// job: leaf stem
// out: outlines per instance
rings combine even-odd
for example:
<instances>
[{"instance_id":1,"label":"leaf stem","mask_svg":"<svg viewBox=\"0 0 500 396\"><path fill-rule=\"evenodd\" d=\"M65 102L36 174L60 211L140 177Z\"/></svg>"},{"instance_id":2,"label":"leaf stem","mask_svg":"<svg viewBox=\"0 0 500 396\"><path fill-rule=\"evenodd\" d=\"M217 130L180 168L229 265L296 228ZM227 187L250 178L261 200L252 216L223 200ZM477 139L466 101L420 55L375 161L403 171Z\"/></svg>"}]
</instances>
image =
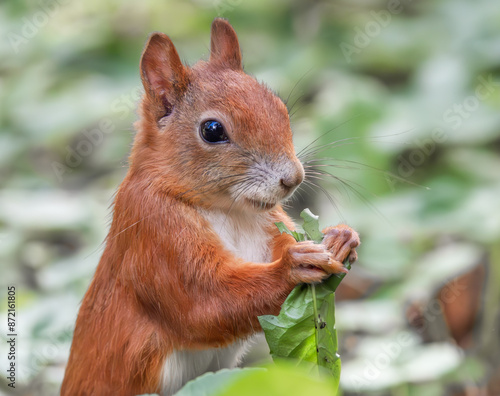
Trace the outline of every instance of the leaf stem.
<instances>
[{"instance_id":1,"label":"leaf stem","mask_svg":"<svg viewBox=\"0 0 500 396\"><path fill-rule=\"evenodd\" d=\"M319 345L319 317L317 304L316 291L315 284L310 284L309 287L311 288L313 304L314 315L315 337L316 352L318 368L318 375L319 373L319 368L320 364L319 351L318 349Z\"/></svg>"}]
</instances>

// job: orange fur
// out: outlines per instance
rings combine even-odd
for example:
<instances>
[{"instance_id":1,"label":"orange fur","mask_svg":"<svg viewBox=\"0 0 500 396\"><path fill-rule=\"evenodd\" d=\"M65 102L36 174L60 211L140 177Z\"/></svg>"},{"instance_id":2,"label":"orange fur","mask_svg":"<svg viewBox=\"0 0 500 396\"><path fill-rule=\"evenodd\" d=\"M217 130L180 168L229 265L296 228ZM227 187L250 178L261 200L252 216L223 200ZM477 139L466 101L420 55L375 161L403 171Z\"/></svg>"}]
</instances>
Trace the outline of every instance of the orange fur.
<instances>
[{"instance_id":1,"label":"orange fur","mask_svg":"<svg viewBox=\"0 0 500 396\"><path fill-rule=\"evenodd\" d=\"M140 109L141 116L130 159L130 168L116 195L113 220L106 247L78 315L70 356L60 395L131 395L161 391L161 373L165 359L175 351L220 348L247 337L259 330L258 315L277 314L286 296L297 283L319 281L337 269L330 252L322 244L312 248L297 243L288 235L279 233L273 222L283 221L292 229L293 224L278 203L290 193L288 187L279 186L280 181L296 186L303 179L303 169L295 155L286 106L272 92L244 73L241 67L241 55L234 30L225 20L215 19L213 26L210 62L200 62L191 68L182 65L170 39L162 34L153 34L143 54L141 68L145 92ZM246 261L229 250L203 213L220 209L230 217L254 211L256 218L267 220L264 231L269 238L269 263L258 263ZM278 177L274 192L256 190L257 199L276 199L271 210L258 209L231 193L225 178L232 177L235 183L261 159ZM210 145L202 142L197 132L202 115L207 112L222 118L232 144ZM324 269L313 271L300 265L305 260Z\"/></svg>"}]
</instances>

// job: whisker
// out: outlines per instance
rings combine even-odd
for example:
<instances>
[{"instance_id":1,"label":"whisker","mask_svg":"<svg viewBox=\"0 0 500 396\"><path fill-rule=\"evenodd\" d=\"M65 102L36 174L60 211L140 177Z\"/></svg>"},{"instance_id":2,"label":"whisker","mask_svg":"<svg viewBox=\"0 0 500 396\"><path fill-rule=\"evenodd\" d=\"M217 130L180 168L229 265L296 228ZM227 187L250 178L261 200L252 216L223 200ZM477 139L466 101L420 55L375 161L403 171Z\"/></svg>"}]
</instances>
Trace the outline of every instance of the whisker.
<instances>
[{"instance_id":1,"label":"whisker","mask_svg":"<svg viewBox=\"0 0 500 396\"><path fill-rule=\"evenodd\" d=\"M301 105L294 110L295 111L289 112L289 117L292 118L293 118L296 113L306 105L302 104ZM301 98L300 96L293 105L291 111L295 105Z\"/></svg>"},{"instance_id":2,"label":"whisker","mask_svg":"<svg viewBox=\"0 0 500 396\"><path fill-rule=\"evenodd\" d=\"M284 99L285 106L286 104L288 107L288 103L294 91L300 83L305 78L307 74L311 72L312 68L311 68L302 75L296 83L295 83L287 97L285 101ZM295 102L291 109L289 109L289 114L290 112L295 104Z\"/></svg>"},{"instance_id":3,"label":"whisker","mask_svg":"<svg viewBox=\"0 0 500 396\"><path fill-rule=\"evenodd\" d=\"M221 225L221 229L225 224L235 204L240 197L241 196L252 187L254 186L253 180L250 177L245 180L252 180L252 183L246 184L242 184L242 188L241 189L233 200L227 212L226 217L222 226Z\"/></svg>"},{"instance_id":4,"label":"whisker","mask_svg":"<svg viewBox=\"0 0 500 396\"><path fill-rule=\"evenodd\" d=\"M341 177L332 174L326 171L319 171L324 175L332 178L340 183L347 189L347 188L354 193L357 197L359 199L366 205L373 210L386 221L391 224L387 217L380 212L375 205L370 202L358 189L353 186L355 186L376 198L380 198L376 194L370 191L365 187L356 182L348 181Z\"/></svg>"},{"instance_id":5,"label":"whisker","mask_svg":"<svg viewBox=\"0 0 500 396\"><path fill-rule=\"evenodd\" d=\"M317 141L340 126L359 116L359 114L323 134L317 138L298 153L298 156L303 164L306 178L304 185L313 190L320 190L327 198L340 216L341 214L338 205L328 191L321 183L327 178L329 178L336 182L339 189L350 200L352 194L369 207L385 220L390 223L386 217L371 203L361 191L376 197L378 196L361 185L334 174L330 173L327 169L331 168L338 169L371 170L383 175L393 177L394 179L406 182L410 184L415 184L389 172L364 164L354 161L344 160L340 160L333 158L316 158L318 154L329 149L337 148L342 146L355 144L361 141L377 141L384 138L395 136L410 132L412 129L394 134L374 137L350 137L319 145L314 145Z\"/></svg>"},{"instance_id":6,"label":"whisker","mask_svg":"<svg viewBox=\"0 0 500 396\"><path fill-rule=\"evenodd\" d=\"M339 208L337 204L334 200L330 193L322 186L319 184L310 180L304 180L304 183L320 190L327 198L332 205L336 210L339 215L341 215Z\"/></svg>"},{"instance_id":7,"label":"whisker","mask_svg":"<svg viewBox=\"0 0 500 396\"><path fill-rule=\"evenodd\" d=\"M322 138L327 135L344 125L356 118L360 116L361 116L361 114L357 114L345 121L337 125L331 129L321 135L303 148L297 155L300 159L302 155L302 154L315 143Z\"/></svg>"},{"instance_id":8,"label":"whisker","mask_svg":"<svg viewBox=\"0 0 500 396\"><path fill-rule=\"evenodd\" d=\"M324 173L318 172L312 172L314 173L308 172L310 173L306 173L308 178L310 179L311 178L316 179L314 180L324 181L324 178L321 176L325 176ZM345 186L341 184L341 186L346 195L350 199L349 193ZM331 174L328 176L330 176L335 179L337 179L338 178Z\"/></svg>"},{"instance_id":9,"label":"whisker","mask_svg":"<svg viewBox=\"0 0 500 396\"><path fill-rule=\"evenodd\" d=\"M322 135L314 141L299 152L298 157L301 159L306 159L330 148L334 148L339 147L346 145L350 145L356 143L361 140L373 142L377 142L378 140L390 137L397 136L411 132L414 128L409 129L398 133L387 135L368 137L358 136L345 138L341 139L321 145L311 147L312 144L325 135ZM340 125L340 126L344 124L351 120L349 120ZM333 130L331 130L326 133L329 133Z\"/></svg>"},{"instance_id":10,"label":"whisker","mask_svg":"<svg viewBox=\"0 0 500 396\"><path fill-rule=\"evenodd\" d=\"M326 171L322 170L318 170L318 174L329 177L336 181L338 181L342 183L350 183L364 190L368 193L374 197L379 198L377 195L370 191L365 187L361 185L358 183L351 181L347 181L346 179L336 175L334 175ZM352 186L348 184L347 185L351 188L353 187Z\"/></svg>"},{"instance_id":11,"label":"whisker","mask_svg":"<svg viewBox=\"0 0 500 396\"><path fill-rule=\"evenodd\" d=\"M311 167L316 169L318 167L326 167L346 169L357 170L365 170L360 168L361 167L377 173L383 175L381 176L390 177L401 182L428 190L430 190L430 188L411 181L406 179L391 172L387 171L381 169L361 162L350 160L331 158L316 159L318 160L313 159L303 163L305 169ZM344 162L357 165L358 167L353 166L349 166L334 164L321 163L322 162L331 161Z\"/></svg>"}]
</instances>

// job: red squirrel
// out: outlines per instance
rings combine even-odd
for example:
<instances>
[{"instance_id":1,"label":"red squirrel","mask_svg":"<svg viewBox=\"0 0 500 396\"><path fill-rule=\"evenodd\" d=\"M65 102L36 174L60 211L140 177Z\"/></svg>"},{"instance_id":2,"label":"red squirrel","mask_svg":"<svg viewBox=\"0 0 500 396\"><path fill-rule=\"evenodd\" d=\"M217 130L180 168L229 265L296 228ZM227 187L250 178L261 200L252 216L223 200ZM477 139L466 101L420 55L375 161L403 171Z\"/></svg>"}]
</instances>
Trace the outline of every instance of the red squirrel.
<instances>
[{"instance_id":1,"label":"red squirrel","mask_svg":"<svg viewBox=\"0 0 500 396\"><path fill-rule=\"evenodd\" d=\"M183 65L170 38L163 33L152 33L145 47L140 64L144 92L136 125L137 132L129 160L129 169L115 196L113 221L106 241L106 247L78 314L70 355L61 389L61 396L134 395L148 393L172 395L188 381L206 372L237 366L251 335L261 330L257 317L266 314L277 314L287 295L297 284L320 282L333 273L347 272L342 263L346 259L355 262L359 236L346 225L326 228L323 243L297 242L289 235L280 233L274 223L282 221L292 230L294 225L279 203L289 197L304 179L304 168L295 153L287 106L269 89L244 72L237 34L226 20L217 17L212 23L210 57L190 67Z\"/></svg>"}]
</instances>

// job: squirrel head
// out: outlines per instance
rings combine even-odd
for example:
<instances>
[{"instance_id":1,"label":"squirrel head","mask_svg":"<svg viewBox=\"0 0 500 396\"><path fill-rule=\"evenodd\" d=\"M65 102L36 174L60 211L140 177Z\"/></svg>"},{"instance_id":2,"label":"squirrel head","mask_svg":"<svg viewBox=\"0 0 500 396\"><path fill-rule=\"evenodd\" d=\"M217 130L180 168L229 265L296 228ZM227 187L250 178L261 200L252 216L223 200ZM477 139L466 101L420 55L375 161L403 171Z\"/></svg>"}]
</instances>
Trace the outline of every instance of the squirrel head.
<instances>
[{"instance_id":1,"label":"squirrel head","mask_svg":"<svg viewBox=\"0 0 500 396\"><path fill-rule=\"evenodd\" d=\"M140 177L147 178L150 186L202 207L237 210L268 211L284 199L288 198L304 178L304 170L295 153L287 108L283 102L268 88L243 71L241 52L237 36L231 25L225 19L217 18L212 22L210 56L209 61L200 61L192 67L184 66L170 38L162 33L153 33L146 44L141 60L141 76L145 91L141 105L138 129L130 160L131 173L140 173Z\"/></svg>"}]
</instances>

